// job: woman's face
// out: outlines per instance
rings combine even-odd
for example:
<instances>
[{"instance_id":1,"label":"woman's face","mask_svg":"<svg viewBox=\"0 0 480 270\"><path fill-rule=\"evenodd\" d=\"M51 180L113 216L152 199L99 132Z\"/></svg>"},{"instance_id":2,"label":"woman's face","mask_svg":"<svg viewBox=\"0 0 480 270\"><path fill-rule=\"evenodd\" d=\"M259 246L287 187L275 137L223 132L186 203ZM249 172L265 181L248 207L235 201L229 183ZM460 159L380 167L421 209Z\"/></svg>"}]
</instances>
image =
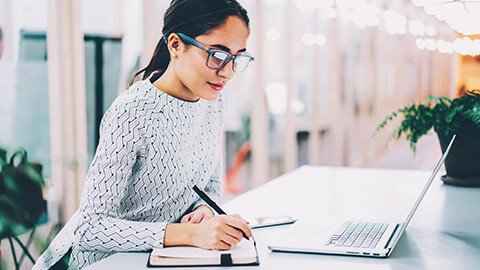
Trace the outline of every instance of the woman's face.
<instances>
[{"instance_id":1,"label":"woman's face","mask_svg":"<svg viewBox=\"0 0 480 270\"><path fill-rule=\"evenodd\" d=\"M207 67L206 62L208 54L205 50L199 48L192 45L186 47L184 42L178 49L177 57L175 59L174 69L180 81L184 87L189 100L196 100L200 98L208 100L215 100L220 94L223 88L234 75L232 68L233 63L229 60L228 64L219 70L214 70ZM225 23L204 35L196 36L196 40L210 48L223 50L233 55L240 54L246 50L246 44L249 33L249 31L244 21L236 16L229 16Z\"/></svg>"}]
</instances>

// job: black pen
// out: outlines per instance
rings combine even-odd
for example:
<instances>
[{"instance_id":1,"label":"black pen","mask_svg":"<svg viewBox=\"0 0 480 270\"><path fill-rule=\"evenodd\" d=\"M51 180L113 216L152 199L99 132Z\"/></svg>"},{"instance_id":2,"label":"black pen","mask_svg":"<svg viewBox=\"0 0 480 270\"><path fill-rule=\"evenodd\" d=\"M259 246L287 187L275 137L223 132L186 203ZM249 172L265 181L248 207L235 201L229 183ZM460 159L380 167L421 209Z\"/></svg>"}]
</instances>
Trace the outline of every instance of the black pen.
<instances>
[{"instance_id":1,"label":"black pen","mask_svg":"<svg viewBox=\"0 0 480 270\"><path fill-rule=\"evenodd\" d=\"M227 215L226 212L221 209L208 195L205 191L197 185L194 185L192 188L205 202L219 214L222 215ZM245 233L241 230L240 230L242 233L244 238L248 240L249 240L249 236L248 238Z\"/></svg>"}]
</instances>

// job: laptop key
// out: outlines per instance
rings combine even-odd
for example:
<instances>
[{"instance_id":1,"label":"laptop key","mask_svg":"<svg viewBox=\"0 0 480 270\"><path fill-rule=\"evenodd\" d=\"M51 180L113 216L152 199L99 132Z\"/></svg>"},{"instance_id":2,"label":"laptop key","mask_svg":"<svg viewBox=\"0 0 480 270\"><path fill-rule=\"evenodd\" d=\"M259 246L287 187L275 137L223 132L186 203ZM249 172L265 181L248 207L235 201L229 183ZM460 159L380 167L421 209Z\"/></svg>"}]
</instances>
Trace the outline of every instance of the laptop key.
<instances>
[{"instance_id":1,"label":"laptop key","mask_svg":"<svg viewBox=\"0 0 480 270\"><path fill-rule=\"evenodd\" d=\"M372 242L372 240L368 240L370 241L366 241L360 246L363 248L369 248Z\"/></svg>"},{"instance_id":2,"label":"laptop key","mask_svg":"<svg viewBox=\"0 0 480 270\"><path fill-rule=\"evenodd\" d=\"M370 246L370 248L375 248L378 243L379 242L381 238L378 238L374 240Z\"/></svg>"},{"instance_id":3,"label":"laptop key","mask_svg":"<svg viewBox=\"0 0 480 270\"><path fill-rule=\"evenodd\" d=\"M353 222L349 221L344 223L343 224L333 235L334 236L341 236L352 223Z\"/></svg>"},{"instance_id":4,"label":"laptop key","mask_svg":"<svg viewBox=\"0 0 480 270\"><path fill-rule=\"evenodd\" d=\"M351 246L354 247L360 247L361 246L361 242L359 241L357 242L356 242Z\"/></svg>"},{"instance_id":5,"label":"laptop key","mask_svg":"<svg viewBox=\"0 0 480 270\"><path fill-rule=\"evenodd\" d=\"M363 222L359 223L349 222L345 222L330 238L325 244L325 246L334 245L338 247L352 247L371 248L375 247L378 243L381 237L385 232L388 225L387 223L369 223Z\"/></svg>"}]
</instances>

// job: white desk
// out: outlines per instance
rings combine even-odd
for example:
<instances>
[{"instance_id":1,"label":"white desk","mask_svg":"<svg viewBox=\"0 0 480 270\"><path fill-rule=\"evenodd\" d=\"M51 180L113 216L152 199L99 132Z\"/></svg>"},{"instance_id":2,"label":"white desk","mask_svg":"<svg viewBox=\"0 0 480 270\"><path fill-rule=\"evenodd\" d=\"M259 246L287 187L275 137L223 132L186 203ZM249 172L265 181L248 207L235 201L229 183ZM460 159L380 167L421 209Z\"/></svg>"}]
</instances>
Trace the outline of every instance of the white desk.
<instances>
[{"instance_id":1,"label":"white desk","mask_svg":"<svg viewBox=\"0 0 480 270\"><path fill-rule=\"evenodd\" d=\"M426 195L412 221L389 258L371 258L308 254L270 252L267 247L270 240L285 234L289 226L272 227L254 230L259 254L260 266L254 267L242 267L242 269L431 269L480 269L480 188L462 188L443 185L439 178L439 174ZM338 217L405 218L429 176L430 172L421 171L388 170L305 166L277 178L224 204L225 210L229 213L238 213L246 217L288 214L300 217L304 215L316 215L320 217ZM146 269L148 252L118 253L94 264L85 269Z\"/></svg>"}]
</instances>

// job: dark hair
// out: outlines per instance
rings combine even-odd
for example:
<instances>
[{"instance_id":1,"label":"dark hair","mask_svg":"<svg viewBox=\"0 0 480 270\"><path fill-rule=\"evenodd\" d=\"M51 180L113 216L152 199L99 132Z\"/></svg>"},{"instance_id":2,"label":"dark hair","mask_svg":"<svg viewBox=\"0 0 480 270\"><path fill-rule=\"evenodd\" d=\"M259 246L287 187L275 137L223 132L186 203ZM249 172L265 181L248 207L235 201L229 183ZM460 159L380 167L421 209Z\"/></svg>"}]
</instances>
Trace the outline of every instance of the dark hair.
<instances>
[{"instance_id":1,"label":"dark hair","mask_svg":"<svg viewBox=\"0 0 480 270\"><path fill-rule=\"evenodd\" d=\"M236 0L172 0L164 15L164 25L162 31L163 36L158 42L152 57L146 67L133 74L130 80L130 85L133 84L135 78L144 71L143 79L147 78L155 71L154 80L162 75L167 68L170 61L170 56L167 45L165 41L171 33L182 33L194 38L200 35L208 34L208 32L220 26L225 23L228 17L232 16L236 16L242 19L249 28L249 20L247 12Z\"/></svg>"}]
</instances>

